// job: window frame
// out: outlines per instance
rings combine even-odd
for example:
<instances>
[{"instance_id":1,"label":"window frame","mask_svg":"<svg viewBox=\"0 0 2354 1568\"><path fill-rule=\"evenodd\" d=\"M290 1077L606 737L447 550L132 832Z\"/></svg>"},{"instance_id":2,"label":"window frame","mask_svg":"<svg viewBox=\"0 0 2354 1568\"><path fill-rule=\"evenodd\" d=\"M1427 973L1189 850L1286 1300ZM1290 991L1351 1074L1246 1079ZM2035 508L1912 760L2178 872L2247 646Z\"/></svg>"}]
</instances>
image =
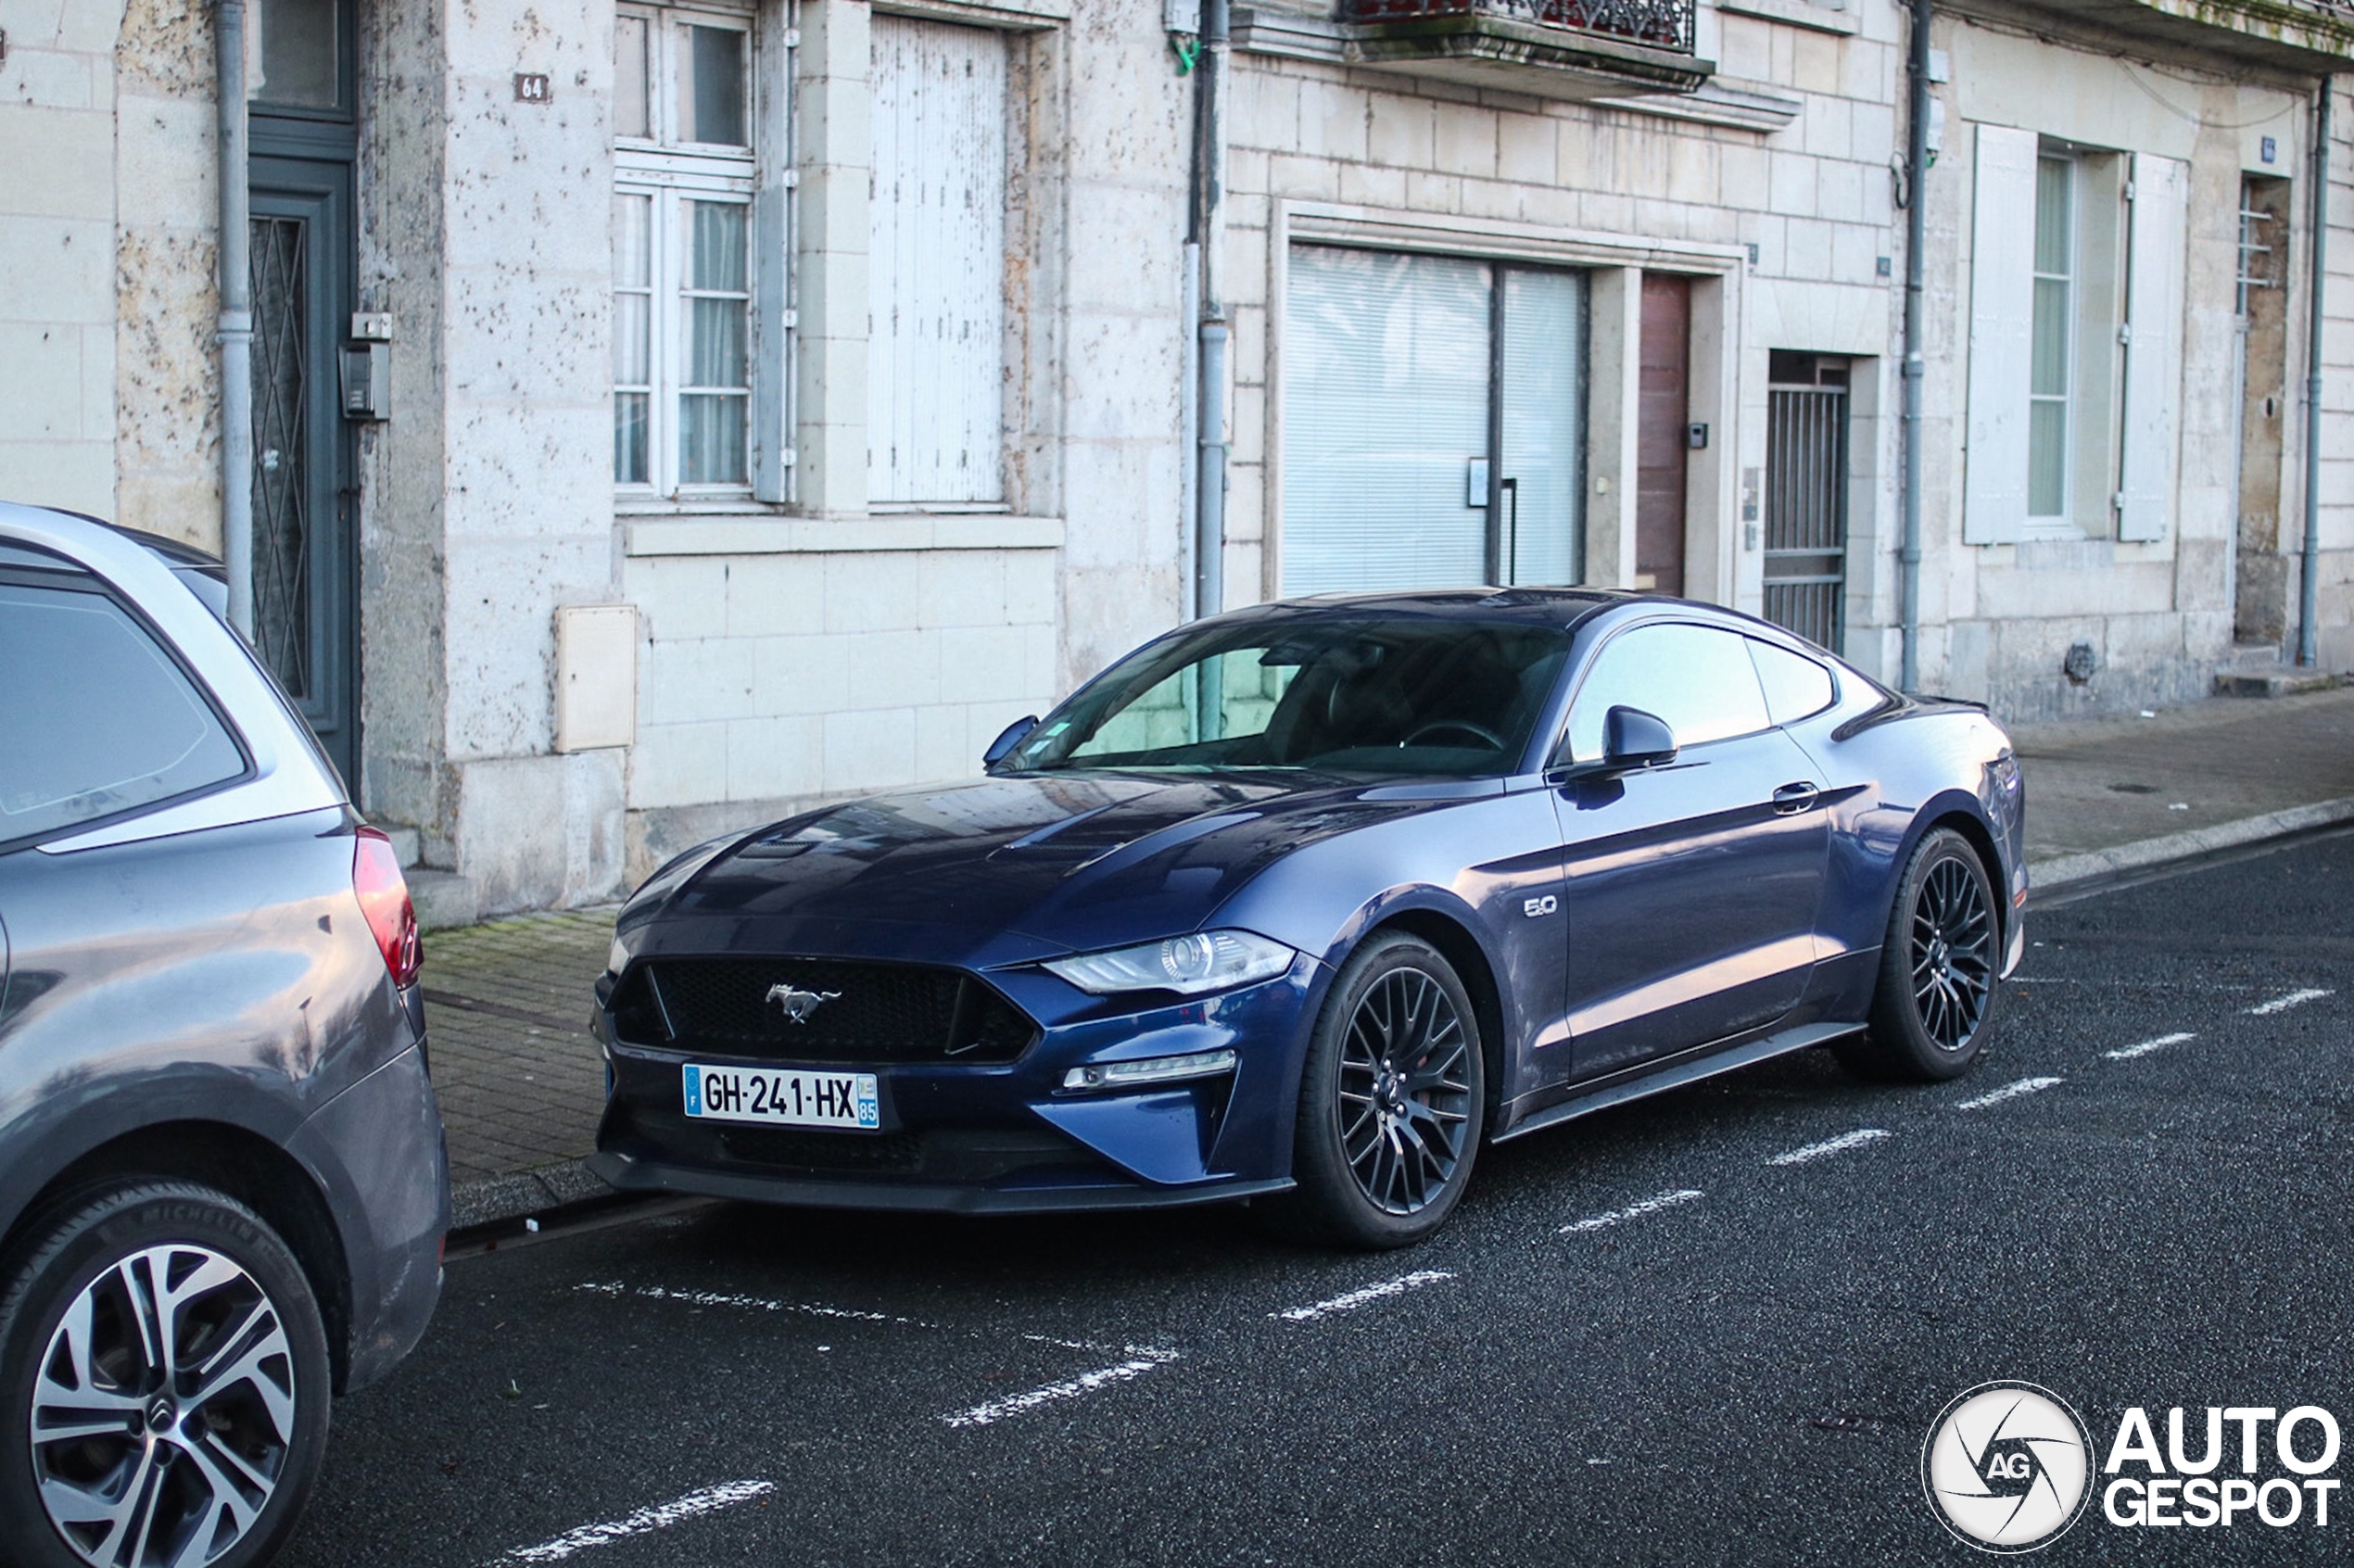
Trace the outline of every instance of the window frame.
<instances>
[{"instance_id":1,"label":"window frame","mask_svg":"<svg viewBox=\"0 0 2354 1568\"><path fill-rule=\"evenodd\" d=\"M54 591L86 593L109 601L150 644L169 666L177 671L227 739L242 764L237 771L220 779L90 818L81 819L0 840L0 857L99 829L242 788L259 777L254 749L209 682L130 596L98 575L61 558L57 569L0 560L0 584ZM290 723L303 724L281 693ZM13 545L19 551L31 547Z\"/></svg>"},{"instance_id":2,"label":"window frame","mask_svg":"<svg viewBox=\"0 0 2354 1568\"><path fill-rule=\"evenodd\" d=\"M765 30L759 7L723 3L675 4L664 2L619 5L615 17L645 22L649 137L614 135L613 198L639 197L649 200L647 479L622 481L615 445L613 485L617 504L654 510L754 500L760 483L755 419L765 378L788 383L785 335L761 320L766 269L790 266L790 255L763 256L760 216L764 158L759 140L771 117L761 64ZM690 289L686 229L689 202L716 201L745 208L744 386L716 390L688 386L688 300L702 291ZM744 145L685 141L679 122L679 72L690 66L689 28L719 28L743 35ZM689 483L682 479L683 398L714 390L734 396L742 406L744 468L740 480ZM617 343L608 377L608 397L619 396ZM617 244L609 274L616 301L622 289ZM618 309L610 316L617 335Z\"/></svg>"},{"instance_id":3,"label":"window frame","mask_svg":"<svg viewBox=\"0 0 2354 1568\"><path fill-rule=\"evenodd\" d=\"M2063 390L2056 395L2034 391L2033 368L2041 345L2034 340L2034 316L2031 321L2026 525L2030 528L2063 529L2074 526L2074 493L2078 478L2078 425L2081 371L2078 338L2082 319L2082 200L2085 183L2079 158L2047 147L2038 151L2038 179L2046 167L2063 170L2065 188L2060 206L2066 218L2065 272L2046 272L2043 268L2040 198L2031 277L2037 291L2049 282L2062 285L2064 301L2058 329ZM2035 505L2036 410L2055 405L2059 408L2059 512L2039 512Z\"/></svg>"}]
</instances>

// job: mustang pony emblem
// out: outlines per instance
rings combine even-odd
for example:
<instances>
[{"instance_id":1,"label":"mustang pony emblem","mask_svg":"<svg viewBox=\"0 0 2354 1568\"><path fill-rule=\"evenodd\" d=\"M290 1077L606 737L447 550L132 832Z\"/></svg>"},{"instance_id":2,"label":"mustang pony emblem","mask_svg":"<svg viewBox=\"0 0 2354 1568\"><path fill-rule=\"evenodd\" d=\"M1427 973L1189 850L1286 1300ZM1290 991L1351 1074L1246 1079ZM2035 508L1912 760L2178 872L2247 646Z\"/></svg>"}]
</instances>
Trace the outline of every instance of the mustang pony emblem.
<instances>
[{"instance_id":1,"label":"mustang pony emblem","mask_svg":"<svg viewBox=\"0 0 2354 1568\"><path fill-rule=\"evenodd\" d=\"M781 1006L786 1018L795 1024L805 1024L816 1010L826 1003L840 998L841 993L801 991L787 983L780 983L771 987L766 994L766 1004Z\"/></svg>"}]
</instances>

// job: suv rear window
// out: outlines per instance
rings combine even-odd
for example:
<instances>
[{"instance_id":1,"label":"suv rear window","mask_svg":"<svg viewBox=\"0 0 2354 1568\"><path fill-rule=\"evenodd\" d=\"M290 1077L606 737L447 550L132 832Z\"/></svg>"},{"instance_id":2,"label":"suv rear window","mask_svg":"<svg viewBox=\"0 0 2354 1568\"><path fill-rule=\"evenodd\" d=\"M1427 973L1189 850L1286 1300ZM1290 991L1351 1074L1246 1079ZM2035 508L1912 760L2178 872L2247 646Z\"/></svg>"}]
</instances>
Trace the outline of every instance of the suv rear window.
<instances>
[{"instance_id":1,"label":"suv rear window","mask_svg":"<svg viewBox=\"0 0 2354 1568\"><path fill-rule=\"evenodd\" d=\"M0 846L39 838L206 789L237 778L247 766L241 749L201 692L142 625L108 595L92 588L0 581Z\"/></svg>"}]
</instances>

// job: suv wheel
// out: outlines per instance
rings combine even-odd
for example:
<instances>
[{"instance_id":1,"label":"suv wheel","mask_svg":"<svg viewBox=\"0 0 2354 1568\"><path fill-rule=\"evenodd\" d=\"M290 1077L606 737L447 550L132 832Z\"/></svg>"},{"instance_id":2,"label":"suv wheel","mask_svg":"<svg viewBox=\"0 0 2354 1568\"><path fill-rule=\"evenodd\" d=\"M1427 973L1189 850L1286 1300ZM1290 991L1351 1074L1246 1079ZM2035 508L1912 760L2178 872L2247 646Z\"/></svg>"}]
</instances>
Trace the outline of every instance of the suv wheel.
<instances>
[{"instance_id":1,"label":"suv wheel","mask_svg":"<svg viewBox=\"0 0 2354 1568\"><path fill-rule=\"evenodd\" d=\"M0 1535L29 1568L196 1563L237 1568L267 1561L289 1533L322 1461L329 1413L330 1370L322 1318L308 1280L282 1239L252 1211L219 1192L184 1182L148 1181L78 1200L12 1251L0 1282L0 1367L6 1368L0 1413Z\"/></svg>"}]
</instances>

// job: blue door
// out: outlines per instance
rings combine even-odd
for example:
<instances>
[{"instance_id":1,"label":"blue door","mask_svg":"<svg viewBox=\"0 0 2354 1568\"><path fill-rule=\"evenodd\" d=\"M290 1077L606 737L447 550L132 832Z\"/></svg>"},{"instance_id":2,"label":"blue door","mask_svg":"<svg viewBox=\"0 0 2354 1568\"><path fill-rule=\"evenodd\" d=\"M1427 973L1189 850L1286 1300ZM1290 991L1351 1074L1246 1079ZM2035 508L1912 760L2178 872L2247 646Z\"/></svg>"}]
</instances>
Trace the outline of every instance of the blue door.
<instances>
[{"instance_id":1,"label":"blue door","mask_svg":"<svg viewBox=\"0 0 2354 1568\"><path fill-rule=\"evenodd\" d=\"M1600 759L1604 716L1611 706L1631 706L1667 721L1681 748L1673 765L1616 777L1576 781L1554 792L1565 846L1569 1019L1575 1076L1584 1081L1775 1023L1801 999L1816 961L1815 931L1828 869L1829 816L1813 803L1823 780L1813 762L1772 722L1743 638L1714 627L1653 622L1618 634L1594 657L1576 691L1567 740L1573 761Z\"/></svg>"}]
</instances>

